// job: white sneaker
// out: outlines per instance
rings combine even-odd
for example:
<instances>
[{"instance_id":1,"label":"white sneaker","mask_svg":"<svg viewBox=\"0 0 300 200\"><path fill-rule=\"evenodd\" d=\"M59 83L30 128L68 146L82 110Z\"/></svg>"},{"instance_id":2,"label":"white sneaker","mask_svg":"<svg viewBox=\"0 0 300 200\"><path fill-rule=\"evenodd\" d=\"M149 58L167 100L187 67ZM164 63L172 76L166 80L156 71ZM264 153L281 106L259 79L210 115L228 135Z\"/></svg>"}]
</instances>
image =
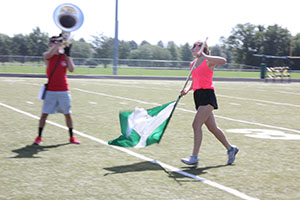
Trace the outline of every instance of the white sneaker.
<instances>
[{"instance_id":1,"label":"white sneaker","mask_svg":"<svg viewBox=\"0 0 300 200\"><path fill-rule=\"evenodd\" d=\"M234 162L236 154L238 153L239 149L238 147L234 146L232 146L230 150L227 151L228 156L228 160L227 164L230 165Z\"/></svg>"},{"instance_id":2,"label":"white sneaker","mask_svg":"<svg viewBox=\"0 0 300 200\"><path fill-rule=\"evenodd\" d=\"M184 164L191 165L197 165L199 160L197 156L190 156L186 158L182 158L181 160Z\"/></svg>"}]
</instances>

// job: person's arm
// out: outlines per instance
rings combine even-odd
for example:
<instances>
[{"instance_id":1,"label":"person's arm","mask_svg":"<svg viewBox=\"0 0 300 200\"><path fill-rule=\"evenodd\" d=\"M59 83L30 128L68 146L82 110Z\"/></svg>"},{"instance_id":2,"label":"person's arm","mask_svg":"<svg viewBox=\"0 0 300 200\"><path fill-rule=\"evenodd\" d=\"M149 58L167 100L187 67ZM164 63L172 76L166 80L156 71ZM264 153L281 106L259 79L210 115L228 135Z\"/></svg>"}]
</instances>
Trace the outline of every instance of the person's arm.
<instances>
[{"instance_id":1,"label":"person's arm","mask_svg":"<svg viewBox=\"0 0 300 200\"><path fill-rule=\"evenodd\" d=\"M205 59L212 65L222 65L226 64L227 61L226 58L224 58L219 56L215 56L207 55L204 53L202 53L202 55L204 58Z\"/></svg>"},{"instance_id":2,"label":"person's arm","mask_svg":"<svg viewBox=\"0 0 300 200\"><path fill-rule=\"evenodd\" d=\"M200 59L201 57L209 62L207 63L209 68L213 70L216 65L222 65L226 64L227 61L226 58L225 58L218 56L214 56L208 55L203 52L202 51L202 56L201 54Z\"/></svg>"},{"instance_id":3,"label":"person's arm","mask_svg":"<svg viewBox=\"0 0 300 200\"><path fill-rule=\"evenodd\" d=\"M72 57L65 55L65 57L66 59L69 72L73 72L75 68L75 65L73 61Z\"/></svg>"},{"instance_id":4,"label":"person's arm","mask_svg":"<svg viewBox=\"0 0 300 200\"><path fill-rule=\"evenodd\" d=\"M70 44L70 45L64 48L65 57L67 62L68 70L71 72L73 72L75 68L75 65L71 56L70 56L72 44Z\"/></svg>"},{"instance_id":5,"label":"person's arm","mask_svg":"<svg viewBox=\"0 0 300 200\"><path fill-rule=\"evenodd\" d=\"M193 89L193 81L192 81L189 87L185 88L180 92L182 96L186 95L189 91Z\"/></svg>"},{"instance_id":6,"label":"person's arm","mask_svg":"<svg viewBox=\"0 0 300 200\"><path fill-rule=\"evenodd\" d=\"M44 60L46 61L50 59L53 55L57 54L59 47L59 45L55 45L54 47L49 49L48 51L43 53Z\"/></svg>"}]
</instances>

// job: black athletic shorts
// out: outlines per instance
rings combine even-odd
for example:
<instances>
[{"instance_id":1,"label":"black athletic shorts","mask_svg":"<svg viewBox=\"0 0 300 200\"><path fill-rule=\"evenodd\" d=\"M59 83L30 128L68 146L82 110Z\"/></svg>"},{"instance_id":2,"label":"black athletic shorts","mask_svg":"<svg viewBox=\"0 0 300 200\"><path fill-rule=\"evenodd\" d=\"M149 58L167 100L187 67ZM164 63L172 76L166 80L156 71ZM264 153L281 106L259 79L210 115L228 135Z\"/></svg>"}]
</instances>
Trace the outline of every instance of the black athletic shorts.
<instances>
[{"instance_id":1,"label":"black athletic shorts","mask_svg":"<svg viewBox=\"0 0 300 200\"><path fill-rule=\"evenodd\" d=\"M218 106L216 97L213 89L199 89L195 91L194 92L194 101L196 110L198 110L198 107L201 106L207 105L211 105L215 108L213 109L218 109Z\"/></svg>"}]
</instances>

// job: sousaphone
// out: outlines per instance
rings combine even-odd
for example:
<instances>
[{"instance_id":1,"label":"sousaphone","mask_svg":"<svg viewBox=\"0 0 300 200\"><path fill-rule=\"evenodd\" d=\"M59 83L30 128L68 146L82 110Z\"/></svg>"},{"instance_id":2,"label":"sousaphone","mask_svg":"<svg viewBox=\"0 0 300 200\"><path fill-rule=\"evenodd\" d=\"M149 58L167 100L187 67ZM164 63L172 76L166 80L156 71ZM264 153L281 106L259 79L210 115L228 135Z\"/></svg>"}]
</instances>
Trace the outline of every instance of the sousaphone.
<instances>
[{"instance_id":1,"label":"sousaphone","mask_svg":"<svg viewBox=\"0 0 300 200\"><path fill-rule=\"evenodd\" d=\"M82 25L84 20L84 17L82 12L79 7L73 4L69 3L65 3L60 5L55 9L55 10L53 14L53 19L58 28L62 30L62 35L61 33L62 38L59 38L62 40L63 46L68 46L70 45L70 41L71 32L78 30Z\"/></svg>"}]
</instances>

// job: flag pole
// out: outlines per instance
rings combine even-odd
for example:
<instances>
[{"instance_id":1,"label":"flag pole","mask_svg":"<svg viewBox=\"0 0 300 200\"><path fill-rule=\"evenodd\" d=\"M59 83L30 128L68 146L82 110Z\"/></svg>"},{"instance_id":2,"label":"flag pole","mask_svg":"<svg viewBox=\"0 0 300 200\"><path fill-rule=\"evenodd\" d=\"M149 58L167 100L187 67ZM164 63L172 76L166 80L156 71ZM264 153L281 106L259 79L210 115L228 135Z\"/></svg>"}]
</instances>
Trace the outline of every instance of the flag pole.
<instances>
[{"instance_id":1,"label":"flag pole","mask_svg":"<svg viewBox=\"0 0 300 200\"><path fill-rule=\"evenodd\" d=\"M178 97L172 110L169 118L163 131L163 133L161 137L158 142L158 144L159 144L163 136L165 129L166 129L176 107L179 101L183 95L180 92L180 95ZM193 71L196 67L195 66L199 58L197 58L197 59L194 63L192 67L186 80L182 90L180 91L184 90L188 83L191 77ZM203 51L205 46L208 39L208 38L207 36L199 52L200 56L201 55Z\"/></svg>"}]
</instances>

